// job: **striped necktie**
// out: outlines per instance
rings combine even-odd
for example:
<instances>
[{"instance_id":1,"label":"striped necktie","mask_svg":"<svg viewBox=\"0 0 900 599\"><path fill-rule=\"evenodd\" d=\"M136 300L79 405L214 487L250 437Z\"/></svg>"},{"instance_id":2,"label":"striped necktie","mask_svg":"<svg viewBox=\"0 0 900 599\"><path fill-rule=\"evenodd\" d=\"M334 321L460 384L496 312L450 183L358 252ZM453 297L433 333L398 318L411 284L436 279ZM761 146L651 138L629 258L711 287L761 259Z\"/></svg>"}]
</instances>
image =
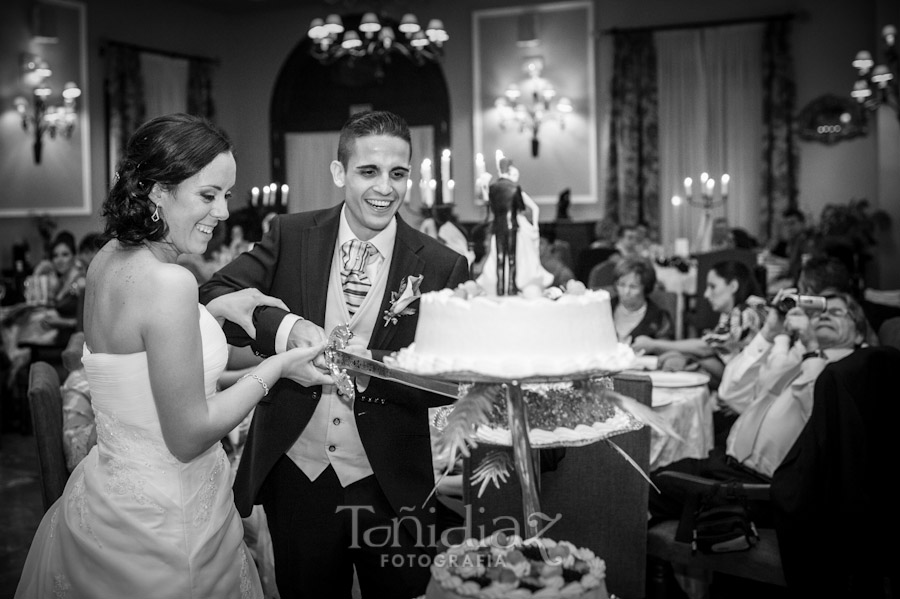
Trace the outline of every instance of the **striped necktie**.
<instances>
[{"instance_id":1,"label":"striped necktie","mask_svg":"<svg viewBox=\"0 0 900 599\"><path fill-rule=\"evenodd\" d=\"M371 282L366 272L366 267L373 263L379 254L377 250L373 244L354 239L343 244L341 249L342 253L343 266L341 274L345 301L350 316L353 317L363 302L371 286Z\"/></svg>"}]
</instances>

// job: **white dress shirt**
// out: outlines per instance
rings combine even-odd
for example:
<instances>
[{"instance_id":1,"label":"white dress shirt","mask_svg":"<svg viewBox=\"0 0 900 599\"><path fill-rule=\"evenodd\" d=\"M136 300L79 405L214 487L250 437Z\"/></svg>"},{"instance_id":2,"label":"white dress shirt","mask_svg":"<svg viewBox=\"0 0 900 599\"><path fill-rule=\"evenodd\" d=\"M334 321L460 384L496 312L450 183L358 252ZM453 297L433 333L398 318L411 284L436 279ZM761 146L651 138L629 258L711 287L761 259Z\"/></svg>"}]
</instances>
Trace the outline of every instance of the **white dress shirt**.
<instances>
[{"instance_id":1,"label":"white dress shirt","mask_svg":"<svg viewBox=\"0 0 900 599\"><path fill-rule=\"evenodd\" d=\"M766 476L771 477L799 435L809 418L813 407L813 392L816 379L828 363L846 357L853 349L826 349L824 358L818 356L801 359L807 349L798 341L791 346L787 335L778 336L773 344L758 333L745 348L726 365L718 392L720 400L740 414L732 427L727 440L726 453L744 465Z\"/></svg>"}]
</instances>

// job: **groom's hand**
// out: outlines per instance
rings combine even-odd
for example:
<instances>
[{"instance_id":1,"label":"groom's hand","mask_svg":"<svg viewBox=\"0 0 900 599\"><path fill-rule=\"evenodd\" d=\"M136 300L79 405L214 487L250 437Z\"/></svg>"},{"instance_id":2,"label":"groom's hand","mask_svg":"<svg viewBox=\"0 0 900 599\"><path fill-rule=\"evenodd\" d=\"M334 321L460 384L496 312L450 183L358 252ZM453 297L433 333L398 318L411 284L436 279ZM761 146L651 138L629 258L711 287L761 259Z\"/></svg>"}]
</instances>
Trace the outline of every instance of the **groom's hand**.
<instances>
[{"instance_id":1,"label":"groom's hand","mask_svg":"<svg viewBox=\"0 0 900 599\"><path fill-rule=\"evenodd\" d=\"M287 345L288 350L298 347L316 347L320 346L324 347L328 342L328 337L323 328L308 320L303 319L297 321L292 328L288 338ZM324 356L324 352L320 352L312 362L313 366L325 373L329 373Z\"/></svg>"}]
</instances>

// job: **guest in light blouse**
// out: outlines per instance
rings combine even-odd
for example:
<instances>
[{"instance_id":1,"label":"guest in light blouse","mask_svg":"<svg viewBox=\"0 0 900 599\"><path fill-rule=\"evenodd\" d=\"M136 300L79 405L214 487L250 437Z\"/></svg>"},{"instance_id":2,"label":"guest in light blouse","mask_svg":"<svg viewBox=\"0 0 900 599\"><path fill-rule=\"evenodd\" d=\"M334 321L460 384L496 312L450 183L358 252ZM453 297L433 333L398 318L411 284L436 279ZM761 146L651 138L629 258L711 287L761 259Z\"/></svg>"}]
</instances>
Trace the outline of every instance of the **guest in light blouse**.
<instances>
[{"instance_id":1,"label":"guest in light blouse","mask_svg":"<svg viewBox=\"0 0 900 599\"><path fill-rule=\"evenodd\" d=\"M769 309L766 321L759 333L726 367L719 390L720 400L740 414L730 431L724 452L719 448L714 449L708 458L680 460L654 473L651 477L660 489L661 494L652 494L650 500L651 515L660 518L679 518L685 497L681 487L657 476L663 470L679 471L723 481L768 482L808 421L812 411L814 387L818 376L829 362L841 360L863 344L866 334L866 321L860 305L849 294L837 293L827 297L826 311L809 314L797 307L782 315L777 309ZM756 506L757 524L768 516L762 506Z\"/></svg>"},{"instance_id":2,"label":"guest in light blouse","mask_svg":"<svg viewBox=\"0 0 900 599\"><path fill-rule=\"evenodd\" d=\"M624 259L617 263L615 270L616 281L615 286L616 295L612 301L613 319L619 341L629 340L639 336L645 336L655 339L673 339L674 333L671 315L652 301L648 296L656 286L656 275L652 264L647 259L631 257Z\"/></svg>"}]
</instances>

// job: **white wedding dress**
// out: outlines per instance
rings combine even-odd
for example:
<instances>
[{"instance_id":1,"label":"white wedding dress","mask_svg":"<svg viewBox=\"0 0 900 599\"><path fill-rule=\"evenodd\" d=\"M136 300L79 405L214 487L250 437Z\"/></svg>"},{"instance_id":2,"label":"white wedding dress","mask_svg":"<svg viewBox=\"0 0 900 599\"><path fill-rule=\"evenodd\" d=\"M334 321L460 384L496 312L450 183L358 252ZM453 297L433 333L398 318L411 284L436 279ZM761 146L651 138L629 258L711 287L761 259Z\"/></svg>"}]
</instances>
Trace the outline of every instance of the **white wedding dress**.
<instances>
[{"instance_id":1,"label":"white wedding dress","mask_svg":"<svg viewBox=\"0 0 900 599\"><path fill-rule=\"evenodd\" d=\"M17 598L55 597L60 598L252 598L263 597L256 567L243 541L242 522L233 504L229 461L219 443L188 463L182 463L167 451L150 385L146 352L123 355L92 353L85 347L83 360L89 382L96 419L98 443L72 473L63 494L47 511L31 546L16 594ZM204 307L199 308L203 347L204 381L207 398L216 392L216 382L227 363L227 344L220 326Z\"/></svg>"}]
</instances>

